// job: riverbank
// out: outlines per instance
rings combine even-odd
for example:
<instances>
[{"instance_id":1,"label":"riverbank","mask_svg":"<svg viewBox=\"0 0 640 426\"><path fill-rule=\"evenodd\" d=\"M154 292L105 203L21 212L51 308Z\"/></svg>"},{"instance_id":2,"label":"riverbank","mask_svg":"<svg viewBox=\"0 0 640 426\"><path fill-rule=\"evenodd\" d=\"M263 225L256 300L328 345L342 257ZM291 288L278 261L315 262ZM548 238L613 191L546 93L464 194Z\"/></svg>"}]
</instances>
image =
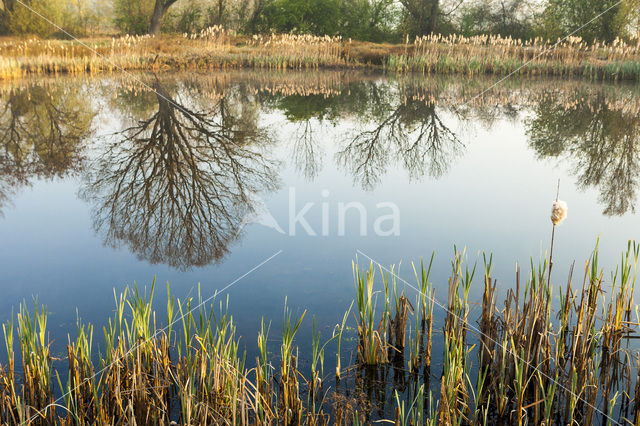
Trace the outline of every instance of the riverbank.
<instances>
[{"instance_id":1,"label":"riverbank","mask_svg":"<svg viewBox=\"0 0 640 426\"><path fill-rule=\"evenodd\" d=\"M583 77L591 80L640 81L640 41L630 44L618 41L609 45L599 44L591 46L576 38L571 38L556 46L538 39L525 41L484 36L467 38L434 36L424 37L405 44L377 44L330 37L279 35L246 37L229 35L223 30L214 28L200 33L153 38L146 36L102 37L73 41L5 38L0 40L0 79L13 79L33 75L76 74L141 70L155 71L233 69L248 68L273 70L296 69L380 69L395 73L490 75L506 75L510 74L573 77Z\"/></svg>"}]
</instances>

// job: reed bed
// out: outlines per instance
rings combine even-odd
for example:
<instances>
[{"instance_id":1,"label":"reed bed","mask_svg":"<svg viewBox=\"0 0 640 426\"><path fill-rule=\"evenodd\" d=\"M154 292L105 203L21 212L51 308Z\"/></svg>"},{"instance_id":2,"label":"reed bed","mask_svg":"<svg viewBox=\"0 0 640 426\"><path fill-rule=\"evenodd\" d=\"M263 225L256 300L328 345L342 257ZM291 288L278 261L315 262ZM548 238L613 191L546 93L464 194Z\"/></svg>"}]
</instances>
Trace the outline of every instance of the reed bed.
<instances>
[{"instance_id":1,"label":"reed bed","mask_svg":"<svg viewBox=\"0 0 640 426\"><path fill-rule=\"evenodd\" d=\"M224 47L230 45L230 38L233 34L220 25L216 25L203 29L197 33L184 33L183 36L185 39L196 40L205 40L210 47Z\"/></svg>"},{"instance_id":2,"label":"reed bed","mask_svg":"<svg viewBox=\"0 0 640 426\"><path fill-rule=\"evenodd\" d=\"M280 69L285 69L289 68L298 69L318 68L322 66L337 67L347 65L349 58L345 56L347 53L341 37L283 34L279 35L273 34L267 37L255 35L248 44L264 53L256 56L252 53L243 56L244 62L257 68ZM345 44L350 44L350 41Z\"/></svg>"},{"instance_id":3,"label":"reed bed","mask_svg":"<svg viewBox=\"0 0 640 426\"><path fill-rule=\"evenodd\" d=\"M457 35L445 36L435 35L416 37L412 44L407 41L403 53L390 55L385 62L386 68L396 72L419 72L425 74L435 73L439 74L458 73L472 76L484 74L493 74L504 75L511 74L574 77L584 77L594 80L640 80L640 38L627 41L618 38L609 44L598 42L589 45L579 37L569 37L563 40L552 41L539 38L524 40L487 35L468 37Z\"/></svg>"},{"instance_id":4,"label":"reed bed","mask_svg":"<svg viewBox=\"0 0 640 426\"><path fill-rule=\"evenodd\" d=\"M565 284L555 286L548 276L549 264L544 258L539 264L531 263L526 274L517 266L514 284L498 307L492 256L483 255L481 268L468 263L465 252L455 249L446 285L435 285L431 278L434 257L413 267L415 282L405 282L394 268L354 263L355 301L330 335L323 340L313 318L311 353L300 353L298 334L307 314L284 306L281 332L275 332L263 318L259 329L255 363L246 359L234 318L229 314L229 298L205 304L201 294L183 301L172 296L167 285L166 316L162 320L153 309L155 283L148 294L134 287L114 295L115 311L102 330L103 341L97 353L93 327L78 320L76 335L69 336L65 360L57 360L51 355L47 309L35 302L32 308L22 302L15 318L2 325L7 359L0 367L0 421L4 424L139 424L176 422L180 424L358 424L383 419L403 425L434 424L583 424L638 423L640 416L639 392L640 358L629 340L636 336L639 318L633 298L640 245L630 242L618 265L607 279L599 264L597 247L584 266L584 275L576 284L572 267ZM354 362L344 365L344 336L353 337ZM324 370L326 352L335 349L335 378ZM480 302L469 300L473 285L484 288ZM435 288L443 288L442 301L436 301ZM300 367L303 358L308 367Z\"/></svg>"},{"instance_id":5,"label":"reed bed","mask_svg":"<svg viewBox=\"0 0 640 426\"><path fill-rule=\"evenodd\" d=\"M8 39L0 42L0 79L20 78L30 74L54 74L67 73L71 74L105 72L120 70L148 70L191 69L208 70L215 69L254 68L278 70L287 69L312 69L322 67L338 67L349 66L349 61L345 57L342 40L338 37L279 35L249 39L238 37L218 25L193 34L184 34L180 37L125 36L117 38L82 39L78 42L70 41L31 39Z\"/></svg>"},{"instance_id":6,"label":"reed bed","mask_svg":"<svg viewBox=\"0 0 640 426\"><path fill-rule=\"evenodd\" d=\"M0 43L0 78L11 78L22 77L32 74L71 74L92 73L100 71L115 71L121 69L139 70L146 69L152 69L153 61L156 54L152 52L151 43L153 39L149 36L125 36L116 38L101 38L81 41L82 44L70 41L52 40L44 40L33 38L23 40L19 39L9 39Z\"/></svg>"},{"instance_id":7,"label":"reed bed","mask_svg":"<svg viewBox=\"0 0 640 426\"><path fill-rule=\"evenodd\" d=\"M413 42L395 45L366 43L343 39L339 37L284 34L256 35L250 38L229 32L219 25L191 34L186 33L179 36L149 37L125 36L117 38L98 38L79 40L82 44L70 41L31 39L0 39L0 79L19 78L29 74L89 73L122 69L132 70L195 69L199 70L253 68L271 70L337 68L381 68L398 73L415 72L425 74L463 74L473 76L488 74L506 75L516 71L522 75L534 75L572 77L584 77L594 80L640 80L640 38L626 41L618 39L609 44L602 43L588 44L578 37L571 37L561 42L540 39L522 40L487 35L470 37L433 35L416 38Z\"/></svg>"}]
</instances>

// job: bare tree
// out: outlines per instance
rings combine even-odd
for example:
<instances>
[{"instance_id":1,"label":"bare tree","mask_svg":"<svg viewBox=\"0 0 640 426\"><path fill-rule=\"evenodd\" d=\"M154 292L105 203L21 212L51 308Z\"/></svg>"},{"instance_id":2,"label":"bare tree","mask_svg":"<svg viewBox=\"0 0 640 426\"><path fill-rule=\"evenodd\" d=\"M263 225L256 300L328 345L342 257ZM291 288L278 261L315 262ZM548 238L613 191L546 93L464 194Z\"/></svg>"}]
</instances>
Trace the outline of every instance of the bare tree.
<instances>
[{"instance_id":1,"label":"bare tree","mask_svg":"<svg viewBox=\"0 0 640 426\"><path fill-rule=\"evenodd\" d=\"M293 149L293 159L298 171L302 173L304 177L310 180L314 180L322 167L322 152L314 136L313 124L310 119L301 121L298 125L298 128L295 135Z\"/></svg>"}]
</instances>

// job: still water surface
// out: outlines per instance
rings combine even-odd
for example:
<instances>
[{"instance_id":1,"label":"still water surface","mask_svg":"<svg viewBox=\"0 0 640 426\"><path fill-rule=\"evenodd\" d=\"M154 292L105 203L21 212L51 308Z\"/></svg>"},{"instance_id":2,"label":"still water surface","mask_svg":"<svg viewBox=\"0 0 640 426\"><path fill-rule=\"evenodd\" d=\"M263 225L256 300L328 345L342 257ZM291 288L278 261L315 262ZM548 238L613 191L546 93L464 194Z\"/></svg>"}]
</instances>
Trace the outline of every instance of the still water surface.
<instances>
[{"instance_id":1,"label":"still water surface","mask_svg":"<svg viewBox=\"0 0 640 426\"><path fill-rule=\"evenodd\" d=\"M590 84L582 81L534 80L512 81L476 98L491 82L417 77L395 78L346 72L262 74L237 72L214 74L140 75L147 87L123 77L82 78L24 81L1 86L0 100L0 320L7 321L20 302L36 297L50 312L49 326L56 351L61 354L78 316L96 325L96 340L101 341L101 326L114 309L114 294L135 283L149 289L155 276L159 312L164 304L166 282L177 297L197 296L198 286L206 298L278 251L283 252L224 292L252 360L261 316L279 328L283 303L314 316L326 338L353 299L352 261L359 250L385 265L400 265L400 275L413 282L411 263L436 252L433 276L437 297L444 298L453 247L466 248L468 262L480 261L482 251L492 252L500 295L513 286L515 265L539 259L548 249L551 230L549 211L560 178L560 197L569 203L569 218L556 231L554 281L562 285L573 260L579 271L600 237L601 265L613 270L629 239L640 239L640 218L634 213L640 174L640 86ZM298 336L301 349L310 346L310 320ZM479 278L470 297L478 302L483 287ZM306 207L305 223L289 221ZM436 311L436 329L443 315ZM358 204L343 213L348 202Z\"/></svg>"}]
</instances>

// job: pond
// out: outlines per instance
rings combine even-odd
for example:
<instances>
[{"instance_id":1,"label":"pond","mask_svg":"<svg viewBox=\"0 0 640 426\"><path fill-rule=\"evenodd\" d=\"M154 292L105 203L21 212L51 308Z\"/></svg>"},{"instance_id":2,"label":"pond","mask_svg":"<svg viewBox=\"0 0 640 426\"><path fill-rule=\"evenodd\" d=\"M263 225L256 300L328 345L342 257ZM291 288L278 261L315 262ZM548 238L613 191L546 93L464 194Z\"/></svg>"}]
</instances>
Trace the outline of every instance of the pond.
<instances>
[{"instance_id":1,"label":"pond","mask_svg":"<svg viewBox=\"0 0 640 426\"><path fill-rule=\"evenodd\" d=\"M444 300L455 245L470 265L482 263L482 252L492 253L500 304L514 283L516 264L537 263L549 250L551 234L550 209L557 193L570 206L567 220L555 230L553 287L564 286L572 262L580 273L599 239L600 263L607 272L615 268L630 239L640 240L640 219L635 212L640 174L640 86L601 84L570 80L514 79L492 88L496 78L465 79L457 77L393 76L354 72L233 72L58 78L18 81L0 87L0 321L7 321L23 299L47 305L53 353L64 355L68 332L74 335L77 316L95 325L95 341L100 342L104 323L114 310L114 295L135 284L149 291L155 278L158 310L166 306L166 282L175 296L208 298L222 289L216 300L228 302L250 361L256 357L256 337L262 318L273 324L273 338L277 340L285 302L297 313L308 312L297 339L302 352L311 346L312 314L322 335L328 338L354 298L353 261L366 268L371 260L394 268L410 283L416 282L411 264L435 254L432 278L438 300ZM469 299L479 303L483 291L479 273ZM444 315L436 306L434 329L441 329ZM413 288L405 287L409 300L417 297Z\"/></svg>"}]
</instances>

